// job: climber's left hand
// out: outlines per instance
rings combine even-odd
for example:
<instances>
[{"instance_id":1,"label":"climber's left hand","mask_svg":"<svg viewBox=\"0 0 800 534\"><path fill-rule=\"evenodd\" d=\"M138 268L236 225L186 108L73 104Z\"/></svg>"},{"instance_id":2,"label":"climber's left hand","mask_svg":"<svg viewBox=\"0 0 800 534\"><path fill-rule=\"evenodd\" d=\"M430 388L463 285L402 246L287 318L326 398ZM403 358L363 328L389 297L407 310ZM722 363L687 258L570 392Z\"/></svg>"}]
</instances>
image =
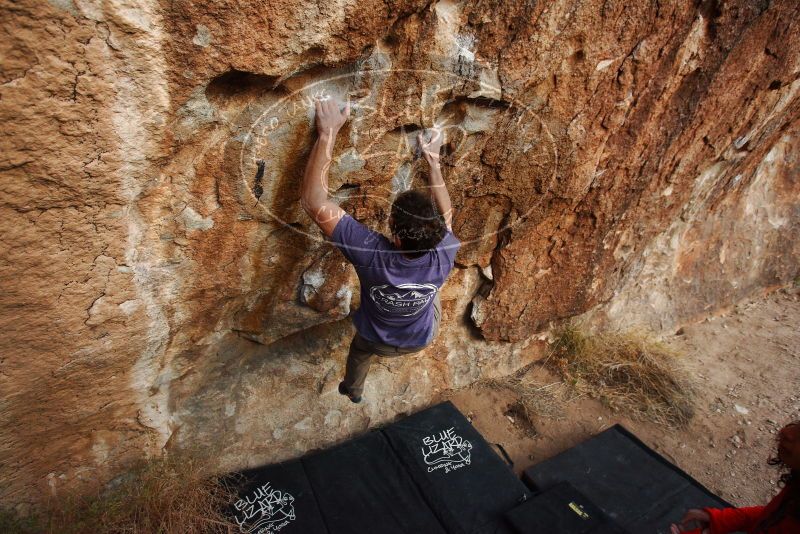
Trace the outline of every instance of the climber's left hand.
<instances>
[{"instance_id":1,"label":"climber's left hand","mask_svg":"<svg viewBox=\"0 0 800 534\"><path fill-rule=\"evenodd\" d=\"M317 133L324 134L335 135L344 124L349 116L350 112L350 105L349 98L344 107L343 111L340 111L338 102L332 97L326 98L328 99L315 101L316 121Z\"/></svg>"}]
</instances>

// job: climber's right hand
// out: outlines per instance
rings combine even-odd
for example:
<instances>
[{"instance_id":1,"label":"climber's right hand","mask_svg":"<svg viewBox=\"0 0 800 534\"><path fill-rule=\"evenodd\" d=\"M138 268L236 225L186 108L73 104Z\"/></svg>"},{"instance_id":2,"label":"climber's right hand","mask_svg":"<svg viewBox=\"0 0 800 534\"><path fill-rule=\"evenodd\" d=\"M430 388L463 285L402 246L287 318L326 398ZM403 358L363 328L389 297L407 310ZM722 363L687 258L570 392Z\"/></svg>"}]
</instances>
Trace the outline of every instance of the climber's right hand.
<instances>
[{"instance_id":1,"label":"climber's right hand","mask_svg":"<svg viewBox=\"0 0 800 534\"><path fill-rule=\"evenodd\" d=\"M439 160L439 153L443 140L443 131L439 128L434 127L421 132L417 136L417 142L424 156L430 162ZM426 135L430 137L430 141L426 139Z\"/></svg>"},{"instance_id":2,"label":"climber's right hand","mask_svg":"<svg viewBox=\"0 0 800 534\"><path fill-rule=\"evenodd\" d=\"M332 97L328 97L326 100L315 100L316 123L317 131L320 135L324 134L335 135L344 124L349 116L350 110L350 103L348 99L343 111L339 111L339 103Z\"/></svg>"}]
</instances>

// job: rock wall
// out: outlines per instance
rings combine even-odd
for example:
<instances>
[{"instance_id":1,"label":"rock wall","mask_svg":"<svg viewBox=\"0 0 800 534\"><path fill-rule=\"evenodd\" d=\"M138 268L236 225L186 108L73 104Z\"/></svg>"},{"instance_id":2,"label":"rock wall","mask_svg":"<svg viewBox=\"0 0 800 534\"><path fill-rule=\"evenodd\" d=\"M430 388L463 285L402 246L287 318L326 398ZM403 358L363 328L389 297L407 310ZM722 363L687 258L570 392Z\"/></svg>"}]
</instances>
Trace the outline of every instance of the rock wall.
<instances>
[{"instance_id":1,"label":"rock wall","mask_svg":"<svg viewBox=\"0 0 800 534\"><path fill-rule=\"evenodd\" d=\"M428 402L438 391L513 370L538 355L550 322L576 316L607 327L640 324L666 331L798 276L800 244L800 7L793 0L598 2L364 0L249 2L26 0L2 3L0 93L0 208L2 215L0 390L0 500L12 504L115 475L132 459L174 447L195 447L218 456L220 470L286 458L349 436ZM454 227L464 244L443 295L444 325L437 343L418 357L377 364L369 378L365 404L355 407L336 393L352 328L347 315L359 299L354 273L299 208L299 184L313 137L313 100L325 96L351 99L353 111L337 142L330 186L339 203L366 223L385 231L388 208L395 193L424 182L424 168L410 144L419 128L439 124L449 138L442 164L457 213ZM257 161L265 161L264 177L256 181Z\"/></svg>"}]
</instances>

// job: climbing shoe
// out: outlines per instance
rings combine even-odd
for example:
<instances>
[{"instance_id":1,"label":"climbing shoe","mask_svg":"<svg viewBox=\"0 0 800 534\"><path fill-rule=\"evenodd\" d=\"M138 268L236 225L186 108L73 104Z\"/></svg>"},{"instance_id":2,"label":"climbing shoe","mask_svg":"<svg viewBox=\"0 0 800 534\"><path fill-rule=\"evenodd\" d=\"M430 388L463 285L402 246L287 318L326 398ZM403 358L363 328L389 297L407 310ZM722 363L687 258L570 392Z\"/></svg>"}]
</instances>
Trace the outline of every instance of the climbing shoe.
<instances>
[{"instance_id":1,"label":"climbing shoe","mask_svg":"<svg viewBox=\"0 0 800 534\"><path fill-rule=\"evenodd\" d=\"M360 403L362 399L361 396L353 396L345 386L344 382L340 382L338 389L339 393L346 396L354 403Z\"/></svg>"}]
</instances>

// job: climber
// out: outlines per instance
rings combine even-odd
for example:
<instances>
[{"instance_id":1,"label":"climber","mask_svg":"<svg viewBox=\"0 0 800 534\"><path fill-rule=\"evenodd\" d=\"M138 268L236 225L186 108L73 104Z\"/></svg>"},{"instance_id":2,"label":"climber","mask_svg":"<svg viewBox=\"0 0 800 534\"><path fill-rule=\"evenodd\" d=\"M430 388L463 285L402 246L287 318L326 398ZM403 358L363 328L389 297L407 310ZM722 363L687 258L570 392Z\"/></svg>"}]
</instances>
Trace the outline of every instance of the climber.
<instances>
[{"instance_id":1,"label":"climber","mask_svg":"<svg viewBox=\"0 0 800 534\"><path fill-rule=\"evenodd\" d=\"M460 242L452 232L452 206L439 166L439 152L443 136L441 130L434 128L429 131L430 139L419 133L416 141L430 168L429 192L410 190L399 194L393 202L389 223L392 234L391 240L359 223L328 197L328 174L336 135L349 116L349 101L342 112L333 98L315 102L317 138L310 155L303 178L301 204L325 235L354 266L360 281L361 293L360 306L353 316L356 332L350 345L344 379L339 385L339 392L355 403L360 402L367 373L375 356L389 357L418 352L431 344L438 333L441 311L439 292L453 266Z\"/></svg>"},{"instance_id":2,"label":"climber","mask_svg":"<svg viewBox=\"0 0 800 534\"><path fill-rule=\"evenodd\" d=\"M695 534L724 534L736 532L745 532L749 534L800 534L800 420L785 425L778 433L777 454L767 462L771 465L781 467L785 470L779 479L783 489L765 506L756 506L736 508L709 508L688 510L679 524L671 524L670 534L688 533ZM700 523L699 528L690 529L690 523Z\"/></svg>"}]
</instances>

